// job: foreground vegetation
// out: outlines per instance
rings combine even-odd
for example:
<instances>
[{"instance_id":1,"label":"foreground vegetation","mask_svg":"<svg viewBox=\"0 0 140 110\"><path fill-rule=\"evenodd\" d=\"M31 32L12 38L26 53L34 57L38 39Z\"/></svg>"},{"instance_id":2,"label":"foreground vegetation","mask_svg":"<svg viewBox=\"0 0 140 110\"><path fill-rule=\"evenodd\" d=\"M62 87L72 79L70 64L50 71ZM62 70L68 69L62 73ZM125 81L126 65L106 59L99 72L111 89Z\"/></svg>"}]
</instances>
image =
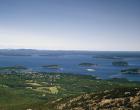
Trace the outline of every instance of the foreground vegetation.
<instances>
[{"instance_id":1,"label":"foreground vegetation","mask_svg":"<svg viewBox=\"0 0 140 110\"><path fill-rule=\"evenodd\" d=\"M67 102L68 100L78 96L80 96L84 94L89 94L94 93L96 94L100 92L109 91L116 89L117 90L125 88L126 90L132 88L140 88L140 83L138 82L131 82L124 79L101 80L98 79L97 80L95 76L87 75L82 75L62 73L48 73L28 72L22 72L16 73L16 72L12 74L0 74L0 110L56 110L60 107L57 106L62 102Z\"/></svg>"},{"instance_id":2,"label":"foreground vegetation","mask_svg":"<svg viewBox=\"0 0 140 110\"><path fill-rule=\"evenodd\" d=\"M56 109L61 110L140 110L140 88L117 88L112 90L108 90L101 92L97 93L85 94L72 98L70 98L66 100L60 100L54 103L56 105L57 102L57 104Z\"/></svg>"}]
</instances>

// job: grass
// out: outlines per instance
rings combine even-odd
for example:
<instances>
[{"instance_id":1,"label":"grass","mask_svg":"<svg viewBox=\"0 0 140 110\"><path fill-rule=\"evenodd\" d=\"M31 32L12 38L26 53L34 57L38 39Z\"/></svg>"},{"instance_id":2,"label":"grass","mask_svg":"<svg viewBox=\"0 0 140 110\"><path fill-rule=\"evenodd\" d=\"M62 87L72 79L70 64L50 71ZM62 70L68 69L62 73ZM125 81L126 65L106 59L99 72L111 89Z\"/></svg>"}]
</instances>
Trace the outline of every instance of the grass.
<instances>
[{"instance_id":1,"label":"grass","mask_svg":"<svg viewBox=\"0 0 140 110\"><path fill-rule=\"evenodd\" d=\"M59 91L57 87L55 86L53 87L49 87L50 93L54 94L58 94Z\"/></svg>"}]
</instances>

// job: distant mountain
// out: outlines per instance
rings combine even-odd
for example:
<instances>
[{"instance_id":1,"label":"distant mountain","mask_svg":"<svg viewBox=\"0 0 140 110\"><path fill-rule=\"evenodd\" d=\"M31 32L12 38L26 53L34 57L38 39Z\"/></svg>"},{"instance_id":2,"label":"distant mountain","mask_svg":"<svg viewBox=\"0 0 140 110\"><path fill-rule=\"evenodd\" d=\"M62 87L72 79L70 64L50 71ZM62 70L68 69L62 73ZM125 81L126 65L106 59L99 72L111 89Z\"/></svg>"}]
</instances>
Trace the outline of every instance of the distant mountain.
<instances>
[{"instance_id":1,"label":"distant mountain","mask_svg":"<svg viewBox=\"0 0 140 110\"><path fill-rule=\"evenodd\" d=\"M47 55L49 51L45 50L41 50L29 49L0 49L0 55L9 56L29 56L37 54L40 55Z\"/></svg>"},{"instance_id":2,"label":"distant mountain","mask_svg":"<svg viewBox=\"0 0 140 110\"><path fill-rule=\"evenodd\" d=\"M89 51L73 50L45 50L29 49L0 49L0 55L7 56L30 56L34 55L45 56L49 55L53 56L66 55L93 55L93 57L105 59L117 59L119 60L125 58L135 58L139 57L140 59L140 53L138 50L137 52L131 51L127 52L129 51Z\"/></svg>"},{"instance_id":3,"label":"distant mountain","mask_svg":"<svg viewBox=\"0 0 140 110\"><path fill-rule=\"evenodd\" d=\"M52 56L57 54L58 55L70 54L68 55L72 54L79 54L85 52L87 52L91 54L93 52L85 51L70 51L56 50L44 50L30 49L0 49L0 55L9 56L25 56L38 55L43 56L52 55Z\"/></svg>"}]
</instances>

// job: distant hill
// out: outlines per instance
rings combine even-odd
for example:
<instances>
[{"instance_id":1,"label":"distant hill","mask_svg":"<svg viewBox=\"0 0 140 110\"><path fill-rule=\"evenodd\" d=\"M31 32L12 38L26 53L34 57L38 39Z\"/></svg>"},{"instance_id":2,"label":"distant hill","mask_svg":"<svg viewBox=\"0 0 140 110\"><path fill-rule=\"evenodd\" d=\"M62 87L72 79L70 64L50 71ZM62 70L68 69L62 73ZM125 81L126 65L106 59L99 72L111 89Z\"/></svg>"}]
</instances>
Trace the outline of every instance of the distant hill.
<instances>
[{"instance_id":1,"label":"distant hill","mask_svg":"<svg viewBox=\"0 0 140 110\"><path fill-rule=\"evenodd\" d=\"M51 53L50 52L49 50L43 50L29 49L0 49L0 55L9 56L28 56L35 55L39 55L44 56L49 54L47 53Z\"/></svg>"},{"instance_id":2,"label":"distant hill","mask_svg":"<svg viewBox=\"0 0 140 110\"><path fill-rule=\"evenodd\" d=\"M45 56L49 55L53 56L66 55L93 55L94 58L109 59L115 59L113 60L117 59L115 60L119 59L118 60L125 58L140 58L140 51L86 51L82 50L84 51L80 50L45 50L29 49L0 49L0 55L7 56L30 56L34 55Z\"/></svg>"},{"instance_id":3,"label":"distant hill","mask_svg":"<svg viewBox=\"0 0 140 110\"><path fill-rule=\"evenodd\" d=\"M51 56L58 54L56 55L61 55L70 54L68 55L73 54L80 54L84 52L88 53L89 54L93 54L93 52L91 51L78 51L66 50L68 51L64 50L44 50L30 49L0 49L0 55L7 56L28 56L37 55L42 56L53 55Z\"/></svg>"},{"instance_id":4,"label":"distant hill","mask_svg":"<svg viewBox=\"0 0 140 110\"><path fill-rule=\"evenodd\" d=\"M38 51L31 49L0 49L0 55L9 56L29 56L36 53Z\"/></svg>"}]
</instances>

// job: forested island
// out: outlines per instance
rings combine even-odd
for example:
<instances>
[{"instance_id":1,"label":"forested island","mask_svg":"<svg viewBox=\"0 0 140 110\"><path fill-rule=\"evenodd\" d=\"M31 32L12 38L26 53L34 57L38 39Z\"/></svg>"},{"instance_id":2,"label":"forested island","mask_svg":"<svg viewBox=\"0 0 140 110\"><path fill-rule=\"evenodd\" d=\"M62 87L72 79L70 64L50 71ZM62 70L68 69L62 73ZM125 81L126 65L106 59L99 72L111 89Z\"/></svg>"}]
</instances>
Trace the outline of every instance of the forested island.
<instances>
[{"instance_id":1,"label":"forested island","mask_svg":"<svg viewBox=\"0 0 140 110\"><path fill-rule=\"evenodd\" d=\"M128 62L126 61L115 61L111 63L113 64L111 65L116 66L128 66Z\"/></svg>"},{"instance_id":2,"label":"forested island","mask_svg":"<svg viewBox=\"0 0 140 110\"><path fill-rule=\"evenodd\" d=\"M53 69L59 69L61 67L59 65L53 64L51 65L45 65L41 66L44 68Z\"/></svg>"},{"instance_id":3,"label":"forested island","mask_svg":"<svg viewBox=\"0 0 140 110\"><path fill-rule=\"evenodd\" d=\"M120 71L124 74L140 74L140 68L131 68L122 70Z\"/></svg>"},{"instance_id":4,"label":"forested island","mask_svg":"<svg viewBox=\"0 0 140 110\"><path fill-rule=\"evenodd\" d=\"M97 65L97 64L90 63L84 62L85 63L80 63L79 66L88 67L98 66Z\"/></svg>"}]
</instances>

